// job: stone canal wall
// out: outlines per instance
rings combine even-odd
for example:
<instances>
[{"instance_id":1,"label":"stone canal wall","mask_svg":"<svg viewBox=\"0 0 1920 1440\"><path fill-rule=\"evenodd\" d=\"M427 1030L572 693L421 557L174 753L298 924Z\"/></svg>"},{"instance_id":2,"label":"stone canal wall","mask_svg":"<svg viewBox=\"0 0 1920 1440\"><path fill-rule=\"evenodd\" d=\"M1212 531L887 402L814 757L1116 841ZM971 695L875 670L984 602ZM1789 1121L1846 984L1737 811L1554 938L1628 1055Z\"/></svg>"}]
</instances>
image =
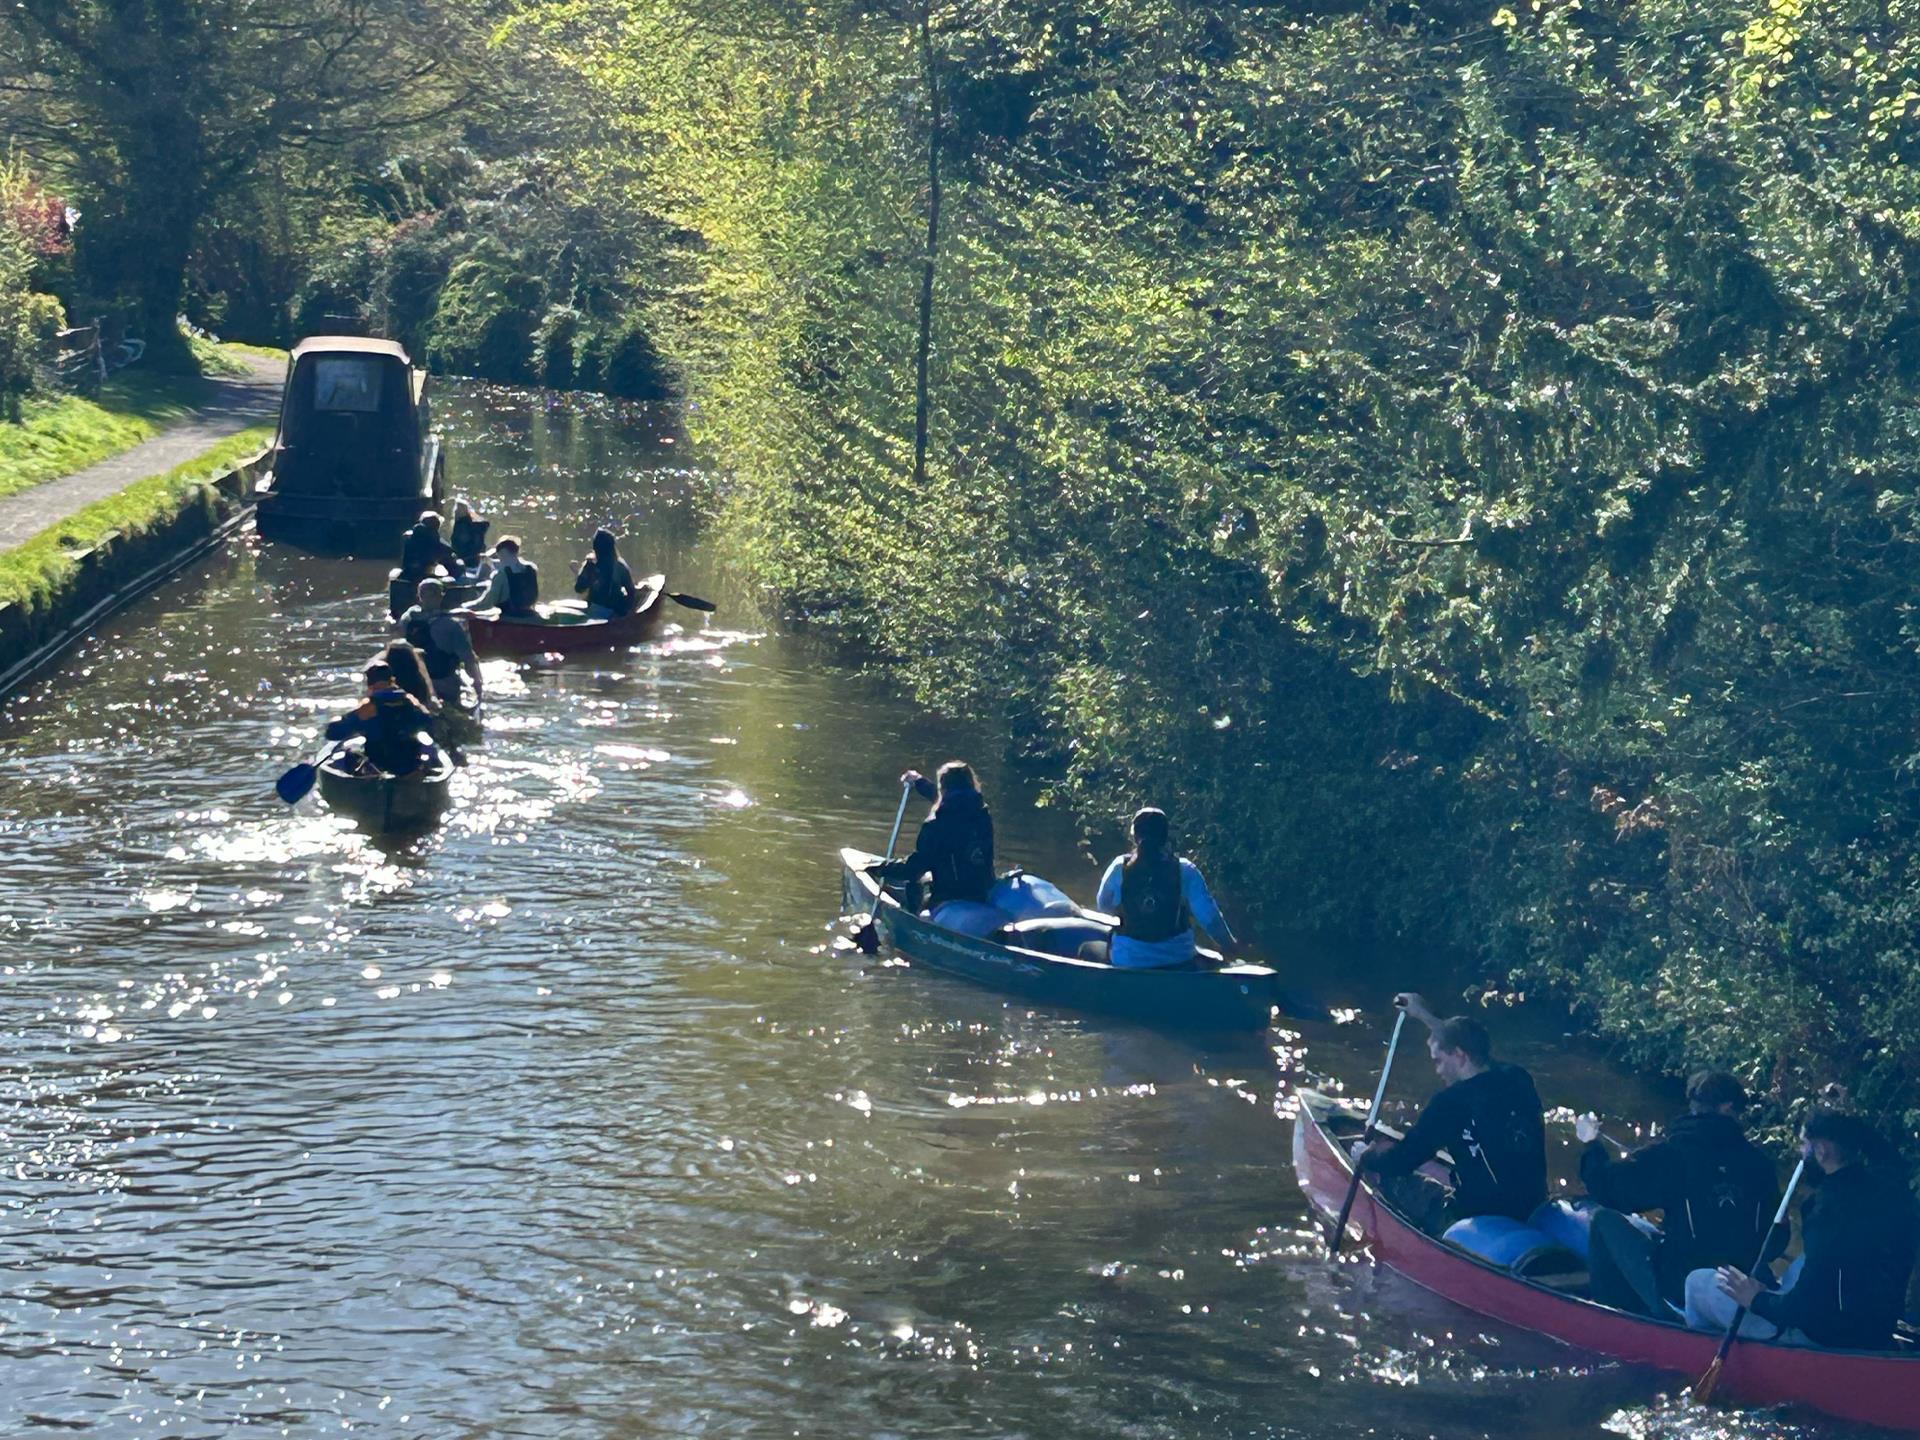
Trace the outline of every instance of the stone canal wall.
<instances>
[{"instance_id":1,"label":"stone canal wall","mask_svg":"<svg viewBox=\"0 0 1920 1440\"><path fill-rule=\"evenodd\" d=\"M252 516L255 478L267 452L263 452L182 492L174 511L135 531L114 531L90 545L67 552L73 564L56 593L42 604L16 600L0 605L0 696L5 696L107 617L142 596L238 528Z\"/></svg>"}]
</instances>

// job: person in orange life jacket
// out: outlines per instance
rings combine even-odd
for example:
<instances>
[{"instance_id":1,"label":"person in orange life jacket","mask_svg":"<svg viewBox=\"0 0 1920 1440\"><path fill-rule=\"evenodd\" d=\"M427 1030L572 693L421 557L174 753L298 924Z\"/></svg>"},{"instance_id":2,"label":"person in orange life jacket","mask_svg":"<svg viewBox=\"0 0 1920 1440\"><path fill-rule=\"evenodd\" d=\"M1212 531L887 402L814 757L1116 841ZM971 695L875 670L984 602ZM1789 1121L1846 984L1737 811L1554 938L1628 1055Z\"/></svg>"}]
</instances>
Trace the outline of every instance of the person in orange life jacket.
<instances>
[{"instance_id":1,"label":"person in orange life jacket","mask_svg":"<svg viewBox=\"0 0 1920 1440\"><path fill-rule=\"evenodd\" d=\"M440 581L430 579L420 582L417 592L419 602L401 615L399 622L403 635L422 655L436 700L458 704L462 698L460 676L463 669L472 681L476 703L483 698L483 675L464 624L444 607L444 588Z\"/></svg>"},{"instance_id":2,"label":"person in orange life jacket","mask_svg":"<svg viewBox=\"0 0 1920 1440\"><path fill-rule=\"evenodd\" d=\"M1768 1241L1781 1191L1773 1159L1746 1137L1737 1118L1748 1098L1737 1078L1723 1072L1700 1072L1687 1086L1688 1112L1672 1120L1663 1137L1616 1162L1600 1138L1597 1116L1580 1116L1576 1133L1587 1144L1579 1168L1588 1195L1600 1205L1589 1224L1591 1295L1597 1303L1669 1319L1679 1315L1689 1272L1739 1263L1746 1266ZM1628 1219L1628 1213L1655 1210L1662 1213L1663 1229L1654 1232ZM1774 1256L1784 1249L1791 1232L1784 1225L1772 1238Z\"/></svg>"},{"instance_id":3,"label":"person in orange life jacket","mask_svg":"<svg viewBox=\"0 0 1920 1440\"><path fill-rule=\"evenodd\" d=\"M492 553L496 565L487 590L479 599L461 608L465 610L498 610L503 618L537 617L538 580L537 567L520 559L520 543L517 537L506 536L494 547Z\"/></svg>"},{"instance_id":4,"label":"person in orange life jacket","mask_svg":"<svg viewBox=\"0 0 1920 1440\"><path fill-rule=\"evenodd\" d=\"M1802 1154L1808 1162L1803 1182L1817 1185L1801 1209L1802 1254L1789 1268L1777 1289L1733 1266L1696 1270L1685 1279L1686 1321L1693 1328L1724 1332L1741 1304L1750 1307L1740 1335L1831 1348L1889 1350L1916 1258L1915 1203L1896 1153L1860 1118L1826 1109L1813 1111L1802 1129Z\"/></svg>"},{"instance_id":5,"label":"person in orange life jacket","mask_svg":"<svg viewBox=\"0 0 1920 1440\"><path fill-rule=\"evenodd\" d=\"M396 684L392 670L384 661L376 661L365 667L366 697L357 708L327 724L325 738L338 741L358 736L365 737L365 758L381 771L394 776L410 774L435 755L429 735L434 716Z\"/></svg>"},{"instance_id":6,"label":"person in orange life jacket","mask_svg":"<svg viewBox=\"0 0 1920 1440\"><path fill-rule=\"evenodd\" d=\"M1149 807L1138 810L1131 820L1132 853L1112 860L1100 883L1094 908L1119 917L1111 942L1092 941L1081 947L1080 958L1110 963L1119 968L1155 968L1192 963L1196 953L1196 924L1228 951L1238 943L1194 862L1178 856L1171 840L1169 819L1163 811Z\"/></svg>"},{"instance_id":7,"label":"person in orange life jacket","mask_svg":"<svg viewBox=\"0 0 1920 1440\"><path fill-rule=\"evenodd\" d=\"M609 531L601 527L592 537L592 554L579 566L574 587L576 593L585 593L588 603L587 616L594 619L615 619L632 612L638 593L630 568L617 554L617 538Z\"/></svg>"},{"instance_id":8,"label":"person in orange life jacket","mask_svg":"<svg viewBox=\"0 0 1920 1440\"><path fill-rule=\"evenodd\" d=\"M1402 1139L1377 1138L1358 1153L1359 1169L1382 1177L1387 1198L1433 1234L1462 1219L1494 1214L1525 1221L1546 1198L1546 1158L1543 1107L1530 1074L1520 1067L1495 1061L1486 1029L1471 1017L1436 1018L1418 994L1402 993L1394 1003L1429 1027L1429 1054L1445 1087L1431 1099ZM1452 1197L1414 1173L1445 1148L1452 1162Z\"/></svg>"},{"instance_id":9,"label":"person in orange life jacket","mask_svg":"<svg viewBox=\"0 0 1920 1440\"><path fill-rule=\"evenodd\" d=\"M994 879L994 838L991 816L969 765L952 760L939 767L936 784L930 784L918 771L908 770L901 776L902 785L911 785L923 798L938 797L925 822L920 827L913 850L904 860L883 862L872 871L884 881L904 882L916 887L924 876L931 876L931 890L926 902L933 919L938 920L940 908L953 900L985 903Z\"/></svg>"},{"instance_id":10,"label":"person in orange life jacket","mask_svg":"<svg viewBox=\"0 0 1920 1440\"><path fill-rule=\"evenodd\" d=\"M405 533L400 563L401 579L415 582L430 574L437 566L450 573L457 573L462 565L454 551L441 537L442 518L437 512L428 511L421 514L416 524Z\"/></svg>"}]
</instances>

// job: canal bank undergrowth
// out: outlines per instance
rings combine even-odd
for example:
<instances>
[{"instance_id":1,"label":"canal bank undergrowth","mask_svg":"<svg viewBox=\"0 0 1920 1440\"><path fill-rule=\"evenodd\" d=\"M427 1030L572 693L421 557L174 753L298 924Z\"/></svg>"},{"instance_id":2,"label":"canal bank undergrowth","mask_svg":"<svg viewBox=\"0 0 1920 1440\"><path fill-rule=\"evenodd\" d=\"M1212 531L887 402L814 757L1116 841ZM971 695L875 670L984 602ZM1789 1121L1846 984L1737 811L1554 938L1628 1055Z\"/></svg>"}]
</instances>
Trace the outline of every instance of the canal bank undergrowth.
<instances>
[{"instance_id":1,"label":"canal bank undergrowth","mask_svg":"<svg viewBox=\"0 0 1920 1440\"><path fill-rule=\"evenodd\" d=\"M649 172L607 199L673 226L676 286L655 317L691 397L690 424L731 478L726 523L748 565L793 611L869 645L902 683L947 709L1006 717L1022 746L1062 767L1058 800L1110 818L1145 800L1166 803L1205 860L1294 922L1477 954L1485 992L1551 992L1644 1064L1733 1067L1785 1117L1832 1080L1898 1135L1920 1130L1920 952L1910 920L1920 886L1920 633L1910 603L1920 512L1911 480L1920 400L1920 178L1898 162L1880 73L1853 69L1847 24L1804 13L1784 47L1731 4L1545 6L1481 16L1374 4L1323 15L1145 0L1092 15L1023 3L924 32L851 6L784 15L684 54L672 13L614 24L556 8L546 22L604 93ZM936 196L927 475L912 475L918 308Z\"/></svg>"}]
</instances>

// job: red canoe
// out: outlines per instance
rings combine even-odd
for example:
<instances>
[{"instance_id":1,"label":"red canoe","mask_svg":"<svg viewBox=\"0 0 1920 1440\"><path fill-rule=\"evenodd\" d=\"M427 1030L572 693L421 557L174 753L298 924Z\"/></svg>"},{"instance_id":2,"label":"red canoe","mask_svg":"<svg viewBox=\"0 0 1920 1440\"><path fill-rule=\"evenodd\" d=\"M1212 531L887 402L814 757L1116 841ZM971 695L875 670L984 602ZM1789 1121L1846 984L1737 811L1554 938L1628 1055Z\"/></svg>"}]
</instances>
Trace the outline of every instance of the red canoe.
<instances>
[{"instance_id":1,"label":"red canoe","mask_svg":"<svg viewBox=\"0 0 1920 1440\"><path fill-rule=\"evenodd\" d=\"M1348 1225L1367 1242L1376 1260L1437 1295L1478 1314L1594 1352L1692 1378L1704 1373L1712 1360L1720 1337L1614 1310L1510 1271L1422 1233L1390 1209L1371 1186L1362 1186ZM1732 1347L1715 1396L1753 1406L1802 1405L1843 1419L1905 1431L1920 1431L1920 1356L1910 1350L1881 1353L1827 1350L1743 1340ZM1300 1091L1292 1157L1299 1181L1312 1202L1330 1215L1337 1215L1353 1174L1345 1150L1327 1130L1330 1123L1353 1138L1362 1122L1317 1091Z\"/></svg>"},{"instance_id":2,"label":"red canoe","mask_svg":"<svg viewBox=\"0 0 1920 1440\"><path fill-rule=\"evenodd\" d=\"M497 611L466 612L465 617L475 651L493 654L563 653L616 647L650 640L662 626L665 600L664 575L654 575L638 583L639 594L634 611L617 619L587 619L583 610L564 605L541 607L542 619L502 619Z\"/></svg>"}]
</instances>

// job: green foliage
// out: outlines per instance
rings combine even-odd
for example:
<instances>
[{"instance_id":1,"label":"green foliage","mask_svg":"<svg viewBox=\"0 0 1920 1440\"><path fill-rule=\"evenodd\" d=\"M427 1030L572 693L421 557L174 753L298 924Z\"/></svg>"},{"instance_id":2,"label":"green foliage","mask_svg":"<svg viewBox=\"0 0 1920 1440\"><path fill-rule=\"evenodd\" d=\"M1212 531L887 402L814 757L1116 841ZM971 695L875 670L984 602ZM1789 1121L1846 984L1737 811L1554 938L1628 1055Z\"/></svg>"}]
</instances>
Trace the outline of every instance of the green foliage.
<instances>
[{"instance_id":1,"label":"green foliage","mask_svg":"<svg viewBox=\"0 0 1920 1440\"><path fill-rule=\"evenodd\" d=\"M1060 797L1099 813L1169 797L1208 858L1276 897L1274 918L1429 939L1481 955L1488 986L1553 987L1653 1064L1732 1064L1785 1107L1836 1077L1911 1132L1920 1121L1920 965L1906 920L1915 893L1920 627L1912 607L1920 465L1920 183L1912 166L1920 77L1910 7L1552 0L1508 8L1190 5L1167 0L935 4L936 65L954 102L936 322L933 473L911 489L913 295L923 221L926 78L911 40L916 10L632 0L531 6L509 43L568 59L614 119L627 171L606 192L663 233L671 281L650 313L734 489L726 527L797 613L846 631L938 704L1006 715L1023 742L1061 768ZM581 173L612 175L599 144L577 149Z\"/></svg>"}]
</instances>

